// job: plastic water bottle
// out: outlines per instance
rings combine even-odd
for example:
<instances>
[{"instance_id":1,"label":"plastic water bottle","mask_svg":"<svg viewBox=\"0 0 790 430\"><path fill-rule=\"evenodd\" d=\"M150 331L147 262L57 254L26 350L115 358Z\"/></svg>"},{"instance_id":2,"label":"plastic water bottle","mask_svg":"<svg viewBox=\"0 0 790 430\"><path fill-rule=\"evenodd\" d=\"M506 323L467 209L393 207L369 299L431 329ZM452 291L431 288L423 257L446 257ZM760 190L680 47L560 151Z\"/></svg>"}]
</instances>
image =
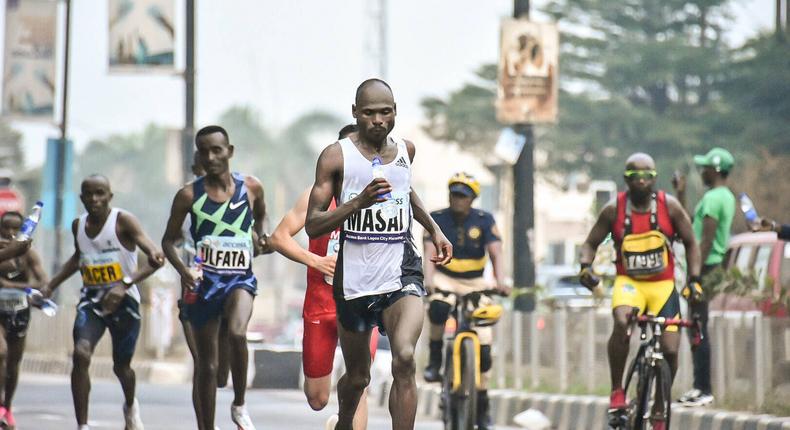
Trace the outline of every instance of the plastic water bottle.
<instances>
[{"instance_id":1,"label":"plastic water bottle","mask_svg":"<svg viewBox=\"0 0 790 430\"><path fill-rule=\"evenodd\" d=\"M56 303L50 299L44 297L42 293L38 290L29 287L24 289L34 307L39 308L46 316L51 317L55 316L58 310L58 307Z\"/></svg>"},{"instance_id":2,"label":"plastic water bottle","mask_svg":"<svg viewBox=\"0 0 790 430\"><path fill-rule=\"evenodd\" d=\"M198 294L196 291L197 287L203 279L203 267L202 269L203 262L202 258L198 256L194 256L193 264L190 268L190 272L197 284L195 289L189 289L184 292L184 303L189 304L195 304L198 298Z\"/></svg>"},{"instance_id":3,"label":"plastic water bottle","mask_svg":"<svg viewBox=\"0 0 790 430\"><path fill-rule=\"evenodd\" d=\"M740 193L739 198L740 206L746 220L750 227L755 227L759 221L758 215L753 203L746 193Z\"/></svg>"},{"instance_id":4,"label":"plastic water bottle","mask_svg":"<svg viewBox=\"0 0 790 430\"><path fill-rule=\"evenodd\" d=\"M24 221L19 231L15 237L15 239L19 241L23 241L27 240L31 238L40 220L42 208L43 208L43 202L37 201L33 207L30 214Z\"/></svg>"},{"instance_id":5,"label":"plastic water bottle","mask_svg":"<svg viewBox=\"0 0 790 430\"><path fill-rule=\"evenodd\" d=\"M390 192L384 194L380 194L380 197L388 200L382 203L382 214L387 218L394 218L397 214L397 208ZM377 156L372 161L372 174L374 179L380 178L385 179L384 171L381 158Z\"/></svg>"}]
</instances>

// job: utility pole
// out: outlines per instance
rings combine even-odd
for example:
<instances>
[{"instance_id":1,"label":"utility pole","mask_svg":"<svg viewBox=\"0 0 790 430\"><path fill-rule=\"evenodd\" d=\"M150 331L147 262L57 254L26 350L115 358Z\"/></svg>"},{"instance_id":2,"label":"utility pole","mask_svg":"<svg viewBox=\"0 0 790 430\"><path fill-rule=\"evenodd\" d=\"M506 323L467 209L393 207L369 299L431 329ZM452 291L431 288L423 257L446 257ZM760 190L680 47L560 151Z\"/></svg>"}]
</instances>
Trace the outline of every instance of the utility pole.
<instances>
[{"instance_id":1,"label":"utility pole","mask_svg":"<svg viewBox=\"0 0 790 430\"><path fill-rule=\"evenodd\" d=\"M195 0L186 0L186 44L184 77L185 87L185 118L184 127L182 133L182 174L183 184L192 179L191 171L191 167L193 159L193 148L195 105Z\"/></svg>"},{"instance_id":2,"label":"utility pole","mask_svg":"<svg viewBox=\"0 0 790 430\"><path fill-rule=\"evenodd\" d=\"M534 309L535 303L534 296L526 293L525 289L534 287L535 275L533 252L530 241L534 228L534 134L532 124L520 124L514 127L517 133L524 137L525 144L517 161L513 168L514 205L513 224L513 256L514 286L522 293L517 296L514 306L518 311L529 311ZM514 9L513 18L518 18L529 19L530 0L514 0Z\"/></svg>"},{"instance_id":3,"label":"utility pole","mask_svg":"<svg viewBox=\"0 0 790 430\"><path fill-rule=\"evenodd\" d=\"M365 52L365 56L368 60L365 65L365 73L373 73L378 77L386 80L388 73L388 25L387 27L388 15L387 0L375 0L367 2L367 18L368 26L366 30L367 35L364 47Z\"/></svg>"},{"instance_id":4,"label":"utility pole","mask_svg":"<svg viewBox=\"0 0 790 430\"><path fill-rule=\"evenodd\" d=\"M55 241L54 248L53 269L52 273L56 273L60 265L62 254L62 240L61 227L63 223L63 215L65 171L65 160L67 144L68 94L70 47L70 26L71 0L64 0L65 10L64 61L62 92L62 99L60 129L60 139L58 143L58 149L56 152L56 187L55 191L56 197L54 212L54 223Z\"/></svg>"}]
</instances>

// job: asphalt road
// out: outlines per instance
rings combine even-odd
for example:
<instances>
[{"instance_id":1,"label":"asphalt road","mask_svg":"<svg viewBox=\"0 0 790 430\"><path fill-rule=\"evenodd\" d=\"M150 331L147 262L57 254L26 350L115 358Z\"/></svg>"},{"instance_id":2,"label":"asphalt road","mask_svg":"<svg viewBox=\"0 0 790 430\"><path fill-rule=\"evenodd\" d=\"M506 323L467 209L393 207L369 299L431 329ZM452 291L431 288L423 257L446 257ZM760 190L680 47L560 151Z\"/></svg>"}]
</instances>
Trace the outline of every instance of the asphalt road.
<instances>
[{"instance_id":1,"label":"asphalt road","mask_svg":"<svg viewBox=\"0 0 790 430\"><path fill-rule=\"evenodd\" d=\"M22 374L13 409L19 430L55 430L76 428L68 378L61 376L50 376ZM324 411L314 412L307 405L301 391L251 390L247 397L248 408L258 430L275 429L300 430L323 430L326 419L336 411L336 403L331 403ZM163 385L141 384L138 388L138 398L141 404L141 413L146 430L195 430L196 426L191 404L191 388L186 385ZM89 421L92 430L123 429L122 394L117 382L110 380L93 381L90 406ZM229 409L232 399L232 391L223 388L218 393L216 426L224 430L236 430L230 419ZM371 409L368 429L391 429L388 411L379 407ZM441 430L440 422L418 417L415 430Z\"/></svg>"}]
</instances>

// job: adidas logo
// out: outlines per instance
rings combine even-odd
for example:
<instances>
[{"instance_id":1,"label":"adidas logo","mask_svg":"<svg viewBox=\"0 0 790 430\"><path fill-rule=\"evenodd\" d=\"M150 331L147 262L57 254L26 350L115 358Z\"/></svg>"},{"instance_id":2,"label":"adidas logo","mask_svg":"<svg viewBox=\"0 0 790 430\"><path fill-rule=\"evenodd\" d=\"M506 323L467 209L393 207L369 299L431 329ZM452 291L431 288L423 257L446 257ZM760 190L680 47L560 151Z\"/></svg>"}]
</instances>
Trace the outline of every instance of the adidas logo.
<instances>
[{"instance_id":1,"label":"adidas logo","mask_svg":"<svg viewBox=\"0 0 790 430\"><path fill-rule=\"evenodd\" d=\"M401 167L408 169L408 164L404 158L402 157L400 157L395 164L396 166Z\"/></svg>"}]
</instances>

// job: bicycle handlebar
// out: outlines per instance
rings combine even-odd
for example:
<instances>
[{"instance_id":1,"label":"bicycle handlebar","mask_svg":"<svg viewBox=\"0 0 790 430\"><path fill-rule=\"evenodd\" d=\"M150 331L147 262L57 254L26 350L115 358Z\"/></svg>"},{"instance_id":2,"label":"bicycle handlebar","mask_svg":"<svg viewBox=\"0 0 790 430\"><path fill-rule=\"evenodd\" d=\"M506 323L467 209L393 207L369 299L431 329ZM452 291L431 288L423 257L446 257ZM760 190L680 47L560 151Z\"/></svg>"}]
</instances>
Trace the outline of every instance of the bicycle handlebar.
<instances>
[{"instance_id":1,"label":"bicycle handlebar","mask_svg":"<svg viewBox=\"0 0 790 430\"><path fill-rule=\"evenodd\" d=\"M639 309L634 307L628 318L628 335L630 338L631 332L631 328L635 323L654 324L665 328L669 326L674 326L694 329L693 336L692 345L697 345L704 339L704 335L702 331L701 320L699 314L694 313L691 320L679 318L673 318L659 317L651 315L639 315ZM643 325L643 339L645 328Z\"/></svg>"},{"instance_id":2,"label":"bicycle handlebar","mask_svg":"<svg viewBox=\"0 0 790 430\"><path fill-rule=\"evenodd\" d=\"M445 290L437 287L431 288L436 292L442 293L446 295L453 295L457 296L462 297L468 296L474 294L478 294L490 296L498 295L499 296L507 296L499 290L495 289L487 289L475 291L464 294L462 294L452 291Z\"/></svg>"}]
</instances>

